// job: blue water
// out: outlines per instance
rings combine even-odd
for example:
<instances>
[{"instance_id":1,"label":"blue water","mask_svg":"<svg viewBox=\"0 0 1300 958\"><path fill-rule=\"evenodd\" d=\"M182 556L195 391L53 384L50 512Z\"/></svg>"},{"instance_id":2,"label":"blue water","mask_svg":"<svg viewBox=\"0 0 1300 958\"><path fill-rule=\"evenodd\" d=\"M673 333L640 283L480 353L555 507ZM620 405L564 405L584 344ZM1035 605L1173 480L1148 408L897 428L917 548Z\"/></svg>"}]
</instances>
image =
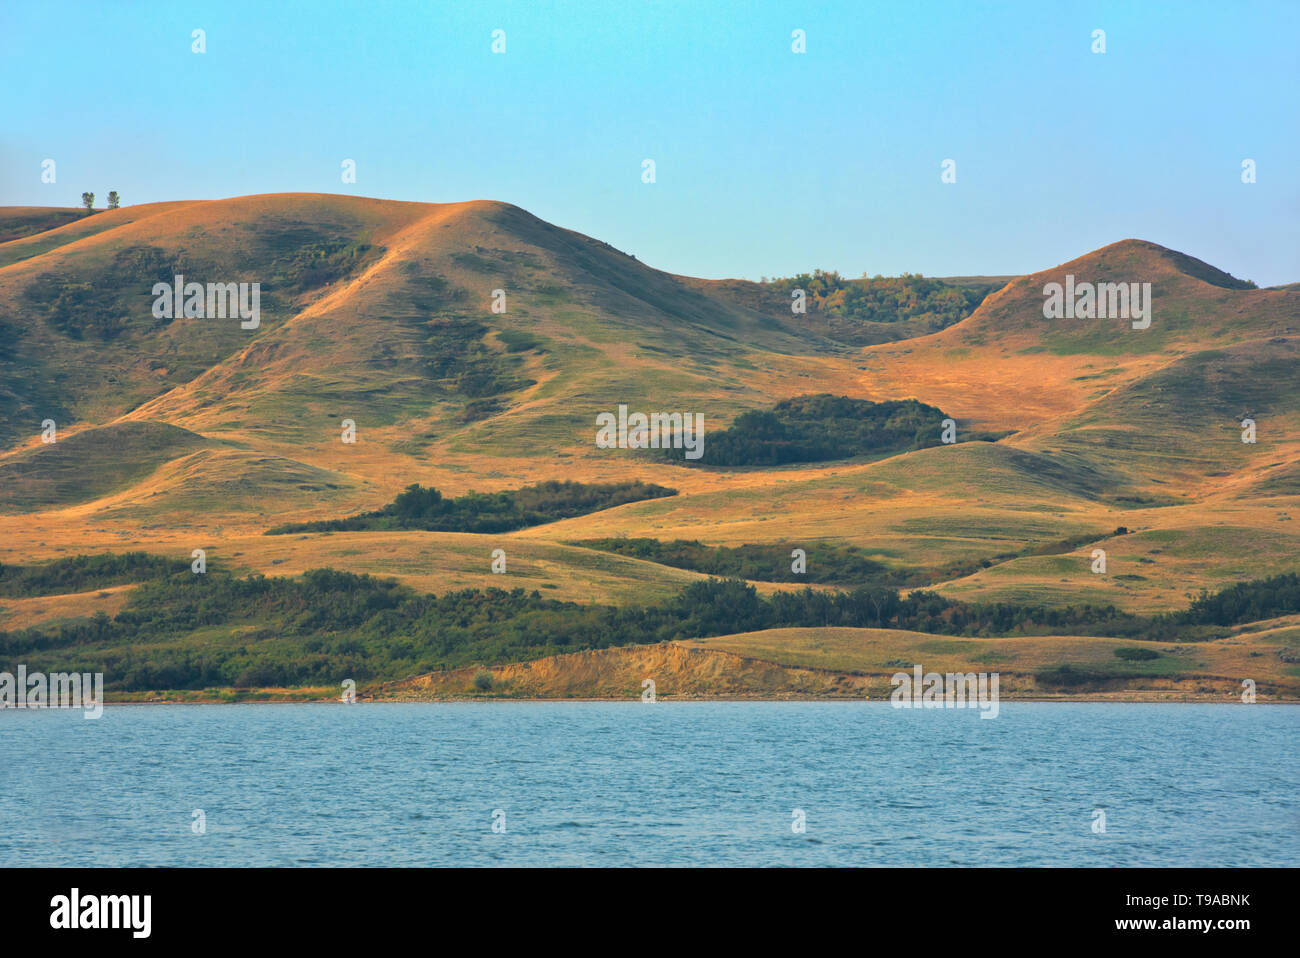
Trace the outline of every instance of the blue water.
<instances>
[{"instance_id":1,"label":"blue water","mask_svg":"<svg viewBox=\"0 0 1300 958\"><path fill-rule=\"evenodd\" d=\"M981 720L977 711L895 710L886 703L646 703L636 702L186 706L110 707L97 722L73 712L0 711L0 865L1084 865L1294 865L1300 855L1300 767L1295 751L1300 709L1275 706L1003 703L997 720ZM206 833L191 831L196 808L206 813ZM1092 831L1096 808L1106 812L1106 833ZM806 832L791 830L795 808L805 814ZM503 811L505 832L493 832L493 811Z\"/></svg>"}]
</instances>

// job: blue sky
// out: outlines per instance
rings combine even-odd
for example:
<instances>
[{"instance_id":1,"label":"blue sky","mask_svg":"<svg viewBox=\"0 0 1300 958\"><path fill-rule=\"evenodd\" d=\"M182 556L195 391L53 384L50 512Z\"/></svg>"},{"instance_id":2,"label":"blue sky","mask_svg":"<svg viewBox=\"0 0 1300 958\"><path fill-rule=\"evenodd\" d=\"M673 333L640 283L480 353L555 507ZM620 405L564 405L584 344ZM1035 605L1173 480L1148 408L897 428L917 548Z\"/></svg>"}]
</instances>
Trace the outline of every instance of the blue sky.
<instances>
[{"instance_id":1,"label":"blue sky","mask_svg":"<svg viewBox=\"0 0 1300 958\"><path fill-rule=\"evenodd\" d=\"M82 190L119 191L125 204L285 191L317 191L435 202L496 198L608 242L661 269L706 277L784 275L821 266L856 275L1020 273L1046 268L1118 239L1135 236L1176 248L1263 285L1300 279L1300 2L945 3L785 2L610 2L100 3L6 0L0 7L0 205L77 205ZM191 53L191 30L206 30L207 53ZM1240 182L1244 158L1257 161L1257 183ZM57 162L57 183L41 183L41 161ZM341 183L340 163L357 162L356 184ZM941 162L956 161L956 183L940 183ZM1091 53L1093 29L1106 30L1106 53ZM807 53L791 53L793 29L806 32ZM492 30L506 32L506 53L491 53ZM657 183L640 180L645 158L656 161Z\"/></svg>"}]
</instances>

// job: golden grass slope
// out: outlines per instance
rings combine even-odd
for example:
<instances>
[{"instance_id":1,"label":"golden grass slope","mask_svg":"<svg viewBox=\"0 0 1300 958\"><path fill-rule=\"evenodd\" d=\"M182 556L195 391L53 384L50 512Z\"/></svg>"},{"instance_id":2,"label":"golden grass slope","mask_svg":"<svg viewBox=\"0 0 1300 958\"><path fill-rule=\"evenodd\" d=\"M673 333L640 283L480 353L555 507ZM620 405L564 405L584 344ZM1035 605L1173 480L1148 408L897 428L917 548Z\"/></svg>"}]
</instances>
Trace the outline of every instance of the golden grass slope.
<instances>
[{"instance_id":1,"label":"golden grass slope","mask_svg":"<svg viewBox=\"0 0 1300 958\"><path fill-rule=\"evenodd\" d=\"M14 435L0 465L22 481L0 488L0 562L24 562L82 551L137 548L183 554L204 545L258 571L296 572L319 565L398 576L431 591L477 583L556 587L556 596L618 601L648 600L695 576L646 564L595 569L592 553L564 543L613 535L695 539L721 544L792 541L854 543L888 564L923 567L977 559L1126 526L1133 534L1105 541L1111 571L1092 576L1090 544L1060 556L1015 558L938 587L955 598L1113 603L1138 612L1180 607L1193 592L1297 566L1300 458L1295 338L1300 330L1300 289L1252 290L1204 263L1152 244L1130 239L1007 284L959 324L933 335L853 351L804 332L752 299L755 290L663 274L604 244L500 203L417 204L313 194L277 194L208 202L155 204L102 213L1 244L0 319L18 330L11 351L0 354ZM815 391L877 400L915 398L953 414L962 430L1013 430L1005 440L920 450L887 459L726 471L688 469L593 446L595 415L624 402L639 410L701 411L714 431L739 412ZM252 335L220 320L131 324L112 342L77 341L24 315L30 284L101 274L125 252L150 247L185 260L189 279L256 280L266 261L313 242L371 244L358 271L290 297L269 292L263 326ZM505 489L557 477L590 482L642 479L681 489L680 495L497 537L397 533L261 537L268 525L375 510L412 481L454 494ZM1071 273L1079 280L1152 282L1153 325L1133 331L1125 320L1044 320L1042 287ZM514 359L523 385L492 396L482 415L467 415L474 400L429 372L458 323L483 326L473 345L487 361ZM36 439L43 410L54 405L67 445L161 424L197 437L194 449L157 444L86 462L85 480L58 468ZM519 553L518 578L485 575L490 547L499 542ZM1241 417L1257 419L1257 443L1240 443ZM524 333L540 344L511 354L508 337ZM357 444L339 442L342 419L357 422ZM506 312L491 311L493 289L506 291Z\"/></svg>"}]
</instances>

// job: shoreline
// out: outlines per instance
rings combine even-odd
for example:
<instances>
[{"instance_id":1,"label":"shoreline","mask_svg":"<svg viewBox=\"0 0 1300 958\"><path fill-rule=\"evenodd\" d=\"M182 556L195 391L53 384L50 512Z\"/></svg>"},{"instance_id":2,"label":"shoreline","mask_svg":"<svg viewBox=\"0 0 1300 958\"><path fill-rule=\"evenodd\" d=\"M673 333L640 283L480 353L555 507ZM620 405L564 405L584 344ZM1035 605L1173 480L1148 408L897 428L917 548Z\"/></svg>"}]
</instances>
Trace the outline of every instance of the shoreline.
<instances>
[{"instance_id":1,"label":"shoreline","mask_svg":"<svg viewBox=\"0 0 1300 958\"><path fill-rule=\"evenodd\" d=\"M512 703L529 704L549 703L618 704L747 703L889 704L890 698L870 699L858 697L797 696L660 696L655 703L643 703L637 698L583 697L469 696L421 699L413 698L375 698L359 697L354 704L365 705L492 704ZM1002 697L999 703L1070 704L1154 704L1171 705L1216 704L1230 706L1261 705L1300 705L1300 698L1261 698L1252 704L1211 695L1170 697L1145 695L1115 696ZM214 698L134 701L105 701L104 708L144 706L315 705L323 704L347 705L336 697L326 698L251 698L232 701ZM80 709L26 709L2 708L0 711L76 711Z\"/></svg>"}]
</instances>

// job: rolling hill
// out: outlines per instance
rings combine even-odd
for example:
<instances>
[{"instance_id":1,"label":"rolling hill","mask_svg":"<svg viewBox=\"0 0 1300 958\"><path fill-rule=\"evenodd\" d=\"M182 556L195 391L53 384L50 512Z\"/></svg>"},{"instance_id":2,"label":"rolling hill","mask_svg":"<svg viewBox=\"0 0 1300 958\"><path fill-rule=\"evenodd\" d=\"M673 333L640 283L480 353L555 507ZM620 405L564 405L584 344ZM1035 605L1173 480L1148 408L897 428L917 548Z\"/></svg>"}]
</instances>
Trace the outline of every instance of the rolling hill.
<instances>
[{"instance_id":1,"label":"rolling hill","mask_svg":"<svg viewBox=\"0 0 1300 958\"><path fill-rule=\"evenodd\" d=\"M625 603L639 596L666 596L699 574L573 545L618 536L729 545L799 543L816 563L818 543L857 547L863 556L893 569L948 574L931 587L953 599L1070 605L1091 602L1144 613L1181 608L1196 591L1295 569L1300 552L1299 287L1256 288L1184 253L1128 239L1025 277L954 277L947 285L987 296L961 321L943 328L790 312L788 292L775 284L696 279L661 272L607 245L500 202L424 204L311 194L277 194L200 202L166 202L97 213L21 208L0 210L0 562L24 564L82 553L141 549L182 558L203 547L236 571L291 575L322 566L391 577L426 592L505 582L568 599ZM702 413L708 430L723 431L740 413L819 393L875 402L914 399L954 417L959 440L982 434L1003 438L768 468L698 469L594 442L596 415L616 409ZM499 535L397 531L262 536L269 527L373 512L416 481L452 496L505 490L551 480L660 483L681 493ZM1151 325L1136 330L1129 319L1045 319L1044 288L1069 276L1080 282L1151 284ZM152 287L179 274L196 283L260 283L261 323L246 330L236 318L156 318ZM23 626L84 615L90 600L73 596L0 607ZM488 571L493 548L519 558L502 577ZM1094 548L1107 550L1107 573L1090 572ZM43 421L56 421L58 442L42 443ZM1255 442L1242 442L1243 419L1255 421ZM355 424L356 442L341 442L345 419Z\"/></svg>"}]
</instances>

